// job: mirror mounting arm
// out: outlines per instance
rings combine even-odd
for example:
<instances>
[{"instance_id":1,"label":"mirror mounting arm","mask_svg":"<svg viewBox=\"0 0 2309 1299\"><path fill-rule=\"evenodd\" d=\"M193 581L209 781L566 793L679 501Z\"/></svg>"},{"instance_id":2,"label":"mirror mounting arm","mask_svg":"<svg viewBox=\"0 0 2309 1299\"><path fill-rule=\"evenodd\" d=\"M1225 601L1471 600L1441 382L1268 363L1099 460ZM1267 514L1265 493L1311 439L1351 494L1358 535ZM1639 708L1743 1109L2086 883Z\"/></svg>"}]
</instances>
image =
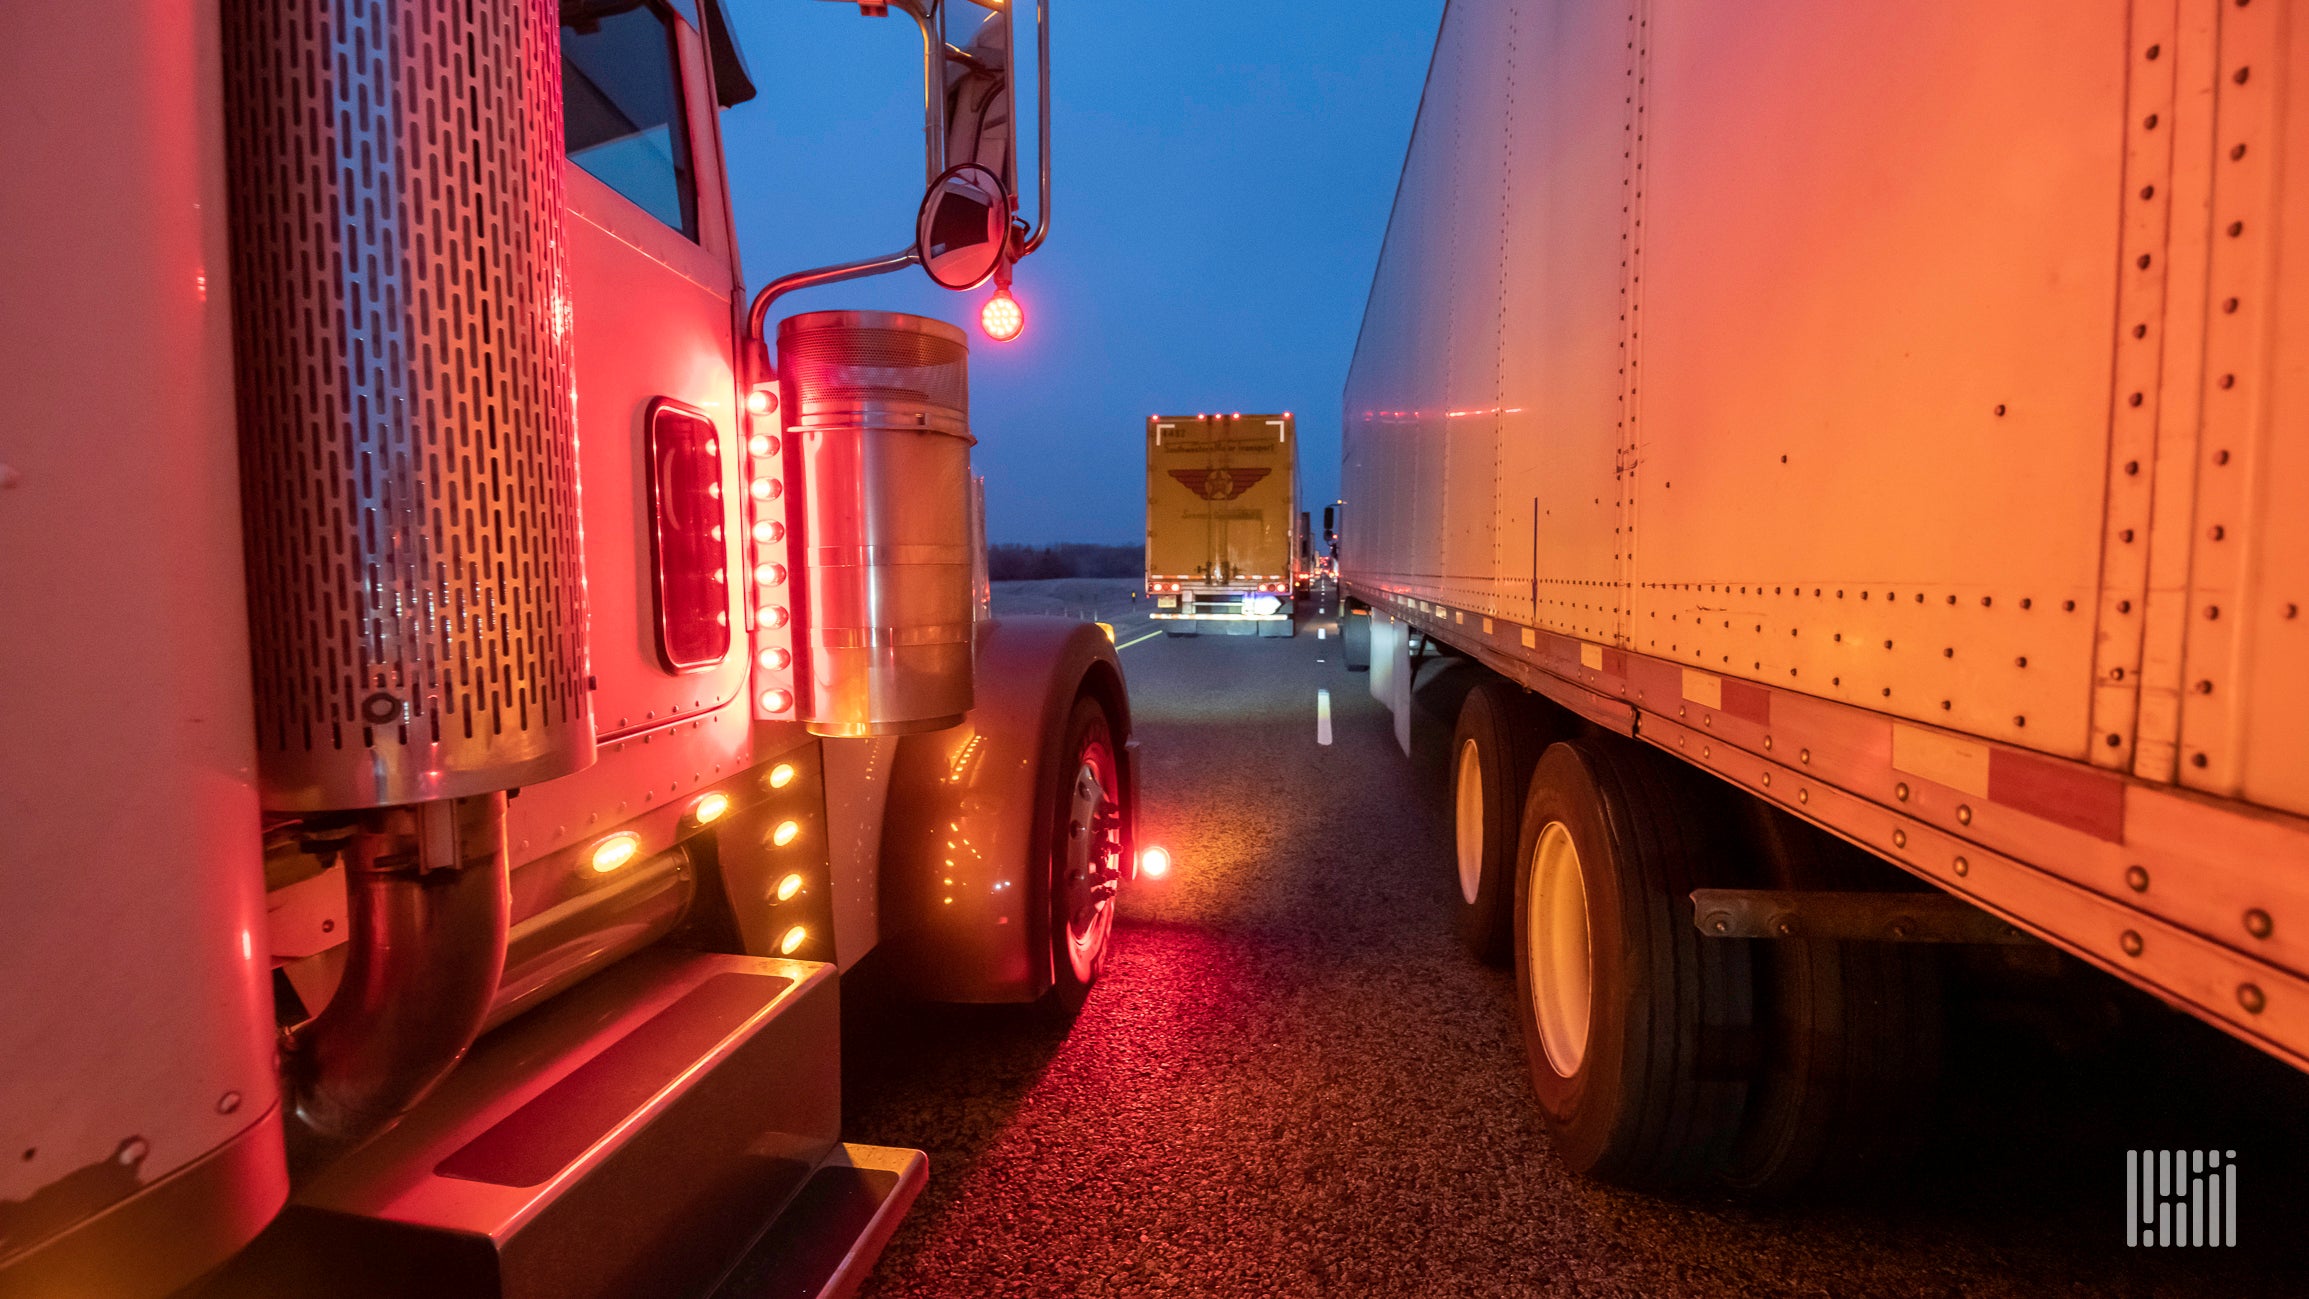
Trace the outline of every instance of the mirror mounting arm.
<instances>
[{"instance_id":1,"label":"mirror mounting arm","mask_svg":"<svg viewBox=\"0 0 2309 1299\"><path fill-rule=\"evenodd\" d=\"M1035 252L1047 237L1051 218L1051 170L1049 18L1048 0L1036 0L1037 56L1037 86L1038 174L1036 222L1031 234L1019 244L1018 256L1022 258ZM1014 127L1013 156L1016 157Z\"/></svg>"},{"instance_id":2,"label":"mirror mounting arm","mask_svg":"<svg viewBox=\"0 0 2309 1299\"><path fill-rule=\"evenodd\" d=\"M918 263L918 253L910 247L897 252L870 259L788 273L769 282L756 295L749 309L747 321L747 337L755 343L767 343L766 320L771 306L777 298L793 291L893 272Z\"/></svg>"}]
</instances>

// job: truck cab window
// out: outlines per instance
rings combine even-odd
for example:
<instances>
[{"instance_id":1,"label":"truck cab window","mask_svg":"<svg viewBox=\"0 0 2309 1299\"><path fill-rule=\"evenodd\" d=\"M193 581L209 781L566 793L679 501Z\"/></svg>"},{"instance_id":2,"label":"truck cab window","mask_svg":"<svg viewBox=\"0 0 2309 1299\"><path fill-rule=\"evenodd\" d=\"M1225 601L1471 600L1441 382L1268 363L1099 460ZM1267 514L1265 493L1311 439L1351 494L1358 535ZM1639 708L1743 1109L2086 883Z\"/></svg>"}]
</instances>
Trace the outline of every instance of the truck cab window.
<instances>
[{"instance_id":1,"label":"truck cab window","mask_svg":"<svg viewBox=\"0 0 2309 1299\"><path fill-rule=\"evenodd\" d=\"M566 154L574 163L689 239L696 239L696 192L671 19L645 0L567 0L561 5Z\"/></svg>"}]
</instances>

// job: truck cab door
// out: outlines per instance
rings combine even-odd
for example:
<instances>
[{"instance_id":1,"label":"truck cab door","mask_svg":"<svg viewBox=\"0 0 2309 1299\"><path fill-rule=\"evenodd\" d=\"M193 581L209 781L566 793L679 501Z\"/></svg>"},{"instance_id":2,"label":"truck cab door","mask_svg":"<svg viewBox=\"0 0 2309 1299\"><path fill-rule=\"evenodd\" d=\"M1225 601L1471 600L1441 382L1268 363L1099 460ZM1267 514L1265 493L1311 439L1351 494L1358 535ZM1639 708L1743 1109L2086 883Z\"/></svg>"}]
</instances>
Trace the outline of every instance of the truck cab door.
<instances>
[{"instance_id":1,"label":"truck cab door","mask_svg":"<svg viewBox=\"0 0 2309 1299\"><path fill-rule=\"evenodd\" d=\"M654 0L564 0L560 7L565 136L565 256L574 352L580 479L596 726L603 740L646 730L728 703L743 688L747 670L734 493L739 490L733 300L737 276L705 43L686 6Z\"/></svg>"}]
</instances>

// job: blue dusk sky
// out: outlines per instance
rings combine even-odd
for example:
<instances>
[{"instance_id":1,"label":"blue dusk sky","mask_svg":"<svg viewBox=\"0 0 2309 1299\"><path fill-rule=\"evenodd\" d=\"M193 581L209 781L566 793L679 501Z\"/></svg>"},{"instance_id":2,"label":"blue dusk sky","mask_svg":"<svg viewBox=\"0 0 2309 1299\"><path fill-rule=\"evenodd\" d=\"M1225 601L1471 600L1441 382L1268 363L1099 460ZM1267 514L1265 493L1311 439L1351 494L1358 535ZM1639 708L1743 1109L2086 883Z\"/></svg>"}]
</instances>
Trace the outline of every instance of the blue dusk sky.
<instances>
[{"instance_id":1,"label":"blue dusk sky","mask_svg":"<svg viewBox=\"0 0 2309 1299\"><path fill-rule=\"evenodd\" d=\"M776 314L835 307L912 311L969 326L977 468L987 479L989 539L996 542L1140 542L1143 528L1143 419L1152 412L1292 410L1302 427L1302 484L1314 510L1337 494L1340 396L1443 1L1314 3L1274 0L1053 0L1054 219L1049 243L1020 266L1014 290L1028 313L1024 336L1006 345L987 341L974 319L991 286L961 295L938 289L918 270L789 295ZM892 251L909 244L923 180L919 44L904 14L865 19L852 4L788 0L736 0L729 8L761 95L721 117L748 284L788 271ZM1031 85L1021 109L1022 178L1032 171ZM981 11L956 0L954 31ZM1020 11L1019 42L1029 46L1029 10Z\"/></svg>"}]
</instances>

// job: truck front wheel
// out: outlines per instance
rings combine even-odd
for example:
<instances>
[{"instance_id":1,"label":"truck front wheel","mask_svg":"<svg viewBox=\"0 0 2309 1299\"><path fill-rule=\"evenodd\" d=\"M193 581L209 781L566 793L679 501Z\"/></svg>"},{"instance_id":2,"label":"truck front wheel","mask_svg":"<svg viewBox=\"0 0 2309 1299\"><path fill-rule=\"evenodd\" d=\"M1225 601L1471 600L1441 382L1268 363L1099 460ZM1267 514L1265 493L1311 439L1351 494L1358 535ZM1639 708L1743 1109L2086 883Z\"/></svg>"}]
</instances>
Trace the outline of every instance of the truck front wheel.
<instances>
[{"instance_id":1,"label":"truck front wheel","mask_svg":"<svg viewBox=\"0 0 2309 1299\"><path fill-rule=\"evenodd\" d=\"M1080 1010L1106 962L1122 868L1124 811L1118 762L1110 723L1099 701L1087 696L1077 699L1068 719L1058 765L1045 774L1045 806L1050 809L1050 925L1052 976L1050 998L1054 1009L1068 1017Z\"/></svg>"},{"instance_id":2,"label":"truck front wheel","mask_svg":"<svg viewBox=\"0 0 2309 1299\"><path fill-rule=\"evenodd\" d=\"M1691 923L1688 899L1704 847L1688 805L1650 756L1609 736L1556 743L1541 758L1522 817L1513 930L1520 1014L1534 1086L1559 1153L1575 1171L1622 1185L1659 1189L1701 1182L1724 1167L1737 1132L1748 1083L1738 1047L1747 1042L1752 1009L1748 966L1733 944L1705 939Z\"/></svg>"}]
</instances>

